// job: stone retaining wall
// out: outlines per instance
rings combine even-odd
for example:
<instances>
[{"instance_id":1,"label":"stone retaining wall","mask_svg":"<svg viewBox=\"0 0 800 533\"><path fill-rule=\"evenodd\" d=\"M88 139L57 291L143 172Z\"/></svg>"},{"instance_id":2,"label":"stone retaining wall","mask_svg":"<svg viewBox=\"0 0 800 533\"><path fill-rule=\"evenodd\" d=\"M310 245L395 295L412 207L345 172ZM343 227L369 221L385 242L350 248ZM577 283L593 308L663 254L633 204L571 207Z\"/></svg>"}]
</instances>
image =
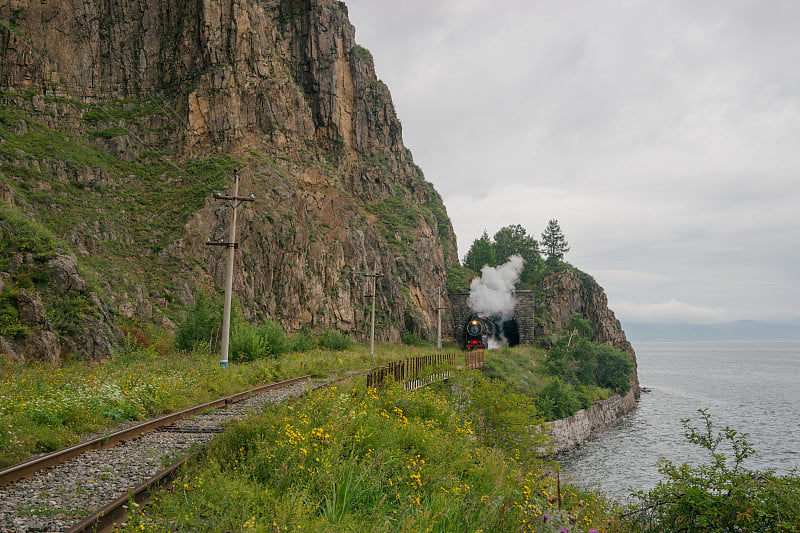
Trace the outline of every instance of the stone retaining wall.
<instances>
[{"instance_id":1,"label":"stone retaining wall","mask_svg":"<svg viewBox=\"0 0 800 533\"><path fill-rule=\"evenodd\" d=\"M553 454L559 454L579 446L587 440L603 432L619 421L627 414L633 411L636 407L636 401L634 387L630 392L624 396L616 395L604 400L599 401L588 408L579 411L567 418L546 423L547 429L552 439L549 451Z\"/></svg>"}]
</instances>

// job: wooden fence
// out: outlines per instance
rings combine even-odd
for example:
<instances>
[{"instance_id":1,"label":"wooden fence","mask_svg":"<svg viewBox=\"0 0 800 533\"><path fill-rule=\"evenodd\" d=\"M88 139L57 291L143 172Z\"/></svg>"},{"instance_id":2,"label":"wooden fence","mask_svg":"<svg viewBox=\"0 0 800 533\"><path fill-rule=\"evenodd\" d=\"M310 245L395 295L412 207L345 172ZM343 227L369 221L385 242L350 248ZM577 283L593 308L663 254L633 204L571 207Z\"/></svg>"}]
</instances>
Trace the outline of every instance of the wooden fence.
<instances>
[{"instance_id":1,"label":"wooden fence","mask_svg":"<svg viewBox=\"0 0 800 533\"><path fill-rule=\"evenodd\" d=\"M483 351L466 352L464 356L453 354L438 354L427 356L422 356L393 362L374 370L367 375L367 387L380 387L388 377L392 377L395 381L402 383L406 390L413 390L437 381L441 381L451 376L453 370L476 369L484 365L484 355Z\"/></svg>"}]
</instances>

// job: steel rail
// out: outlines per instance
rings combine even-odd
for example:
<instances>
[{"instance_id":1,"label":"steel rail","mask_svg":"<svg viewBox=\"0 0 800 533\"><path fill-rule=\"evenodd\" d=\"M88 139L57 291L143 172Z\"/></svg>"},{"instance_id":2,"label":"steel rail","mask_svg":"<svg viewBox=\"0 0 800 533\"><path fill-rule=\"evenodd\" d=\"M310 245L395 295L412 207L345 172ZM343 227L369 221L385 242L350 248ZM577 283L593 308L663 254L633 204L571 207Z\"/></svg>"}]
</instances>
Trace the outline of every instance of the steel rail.
<instances>
[{"instance_id":1,"label":"steel rail","mask_svg":"<svg viewBox=\"0 0 800 533\"><path fill-rule=\"evenodd\" d=\"M64 462L85 452L89 451L109 448L123 441L128 440L174 422L208 410L221 407L244 400L258 394L272 390L282 388L303 381L309 380L311 376L307 375L262 386L216 400L155 419L66 448L52 453L11 467L0 471L0 487L23 478L29 477L37 472Z\"/></svg>"},{"instance_id":2,"label":"steel rail","mask_svg":"<svg viewBox=\"0 0 800 533\"><path fill-rule=\"evenodd\" d=\"M124 523L127 513L127 509L132 501L141 506L148 502L152 497L156 489L164 486L176 478L181 467L202 452L202 449L194 454L185 457L141 484L102 509L85 518L67 530L67 533L111 533L116 526ZM314 386L309 391L314 391L333 386L355 376L350 375L334 379ZM287 386L293 383L310 377L310 375L273 385Z\"/></svg>"},{"instance_id":3,"label":"steel rail","mask_svg":"<svg viewBox=\"0 0 800 533\"><path fill-rule=\"evenodd\" d=\"M177 476L179 469L196 454L182 458L182 459L130 491L107 505L99 511L85 518L68 529L66 533L105 533L113 531L116 526L123 523L127 515L127 506L134 502L138 505L143 505L150 500L153 494L153 490L168 484Z\"/></svg>"},{"instance_id":4,"label":"steel rail","mask_svg":"<svg viewBox=\"0 0 800 533\"><path fill-rule=\"evenodd\" d=\"M116 527L124 522L128 513L128 506L133 502L140 506L146 504L153 496L156 490L166 485L175 479L178 475L182 466L203 452L203 449L184 457L175 463L107 505L103 508L70 527L66 533L112 533ZM223 399L233 403L230 398L245 399L255 393L282 387L310 378L310 376L305 376L273 384L236 395ZM358 372L357 374L344 376L315 385L308 392L315 391L334 386L355 377L363 376L365 372Z\"/></svg>"}]
</instances>

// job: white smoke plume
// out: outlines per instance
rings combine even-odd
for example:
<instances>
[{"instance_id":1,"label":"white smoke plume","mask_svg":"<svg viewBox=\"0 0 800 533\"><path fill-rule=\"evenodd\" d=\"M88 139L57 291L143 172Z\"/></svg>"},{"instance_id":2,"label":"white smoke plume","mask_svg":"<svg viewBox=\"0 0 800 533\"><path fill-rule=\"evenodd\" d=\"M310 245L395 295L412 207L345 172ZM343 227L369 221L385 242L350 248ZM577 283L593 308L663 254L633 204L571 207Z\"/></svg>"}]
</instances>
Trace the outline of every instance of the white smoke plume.
<instances>
[{"instance_id":1,"label":"white smoke plume","mask_svg":"<svg viewBox=\"0 0 800 533\"><path fill-rule=\"evenodd\" d=\"M514 288L524 265L524 260L518 255L514 255L506 263L495 268L487 265L482 268L481 277L473 279L470 286L470 295L467 302L472 311L484 317L499 317L501 321L511 318L515 305Z\"/></svg>"}]
</instances>

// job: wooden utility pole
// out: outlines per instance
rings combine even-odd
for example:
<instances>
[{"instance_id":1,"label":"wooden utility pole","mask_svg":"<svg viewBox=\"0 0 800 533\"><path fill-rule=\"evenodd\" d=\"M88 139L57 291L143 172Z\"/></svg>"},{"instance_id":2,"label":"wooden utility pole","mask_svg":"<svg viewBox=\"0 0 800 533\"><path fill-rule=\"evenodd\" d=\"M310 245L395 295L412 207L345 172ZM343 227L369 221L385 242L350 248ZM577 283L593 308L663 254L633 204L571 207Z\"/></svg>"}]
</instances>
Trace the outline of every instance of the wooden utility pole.
<instances>
[{"instance_id":1,"label":"wooden utility pole","mask_svg":"<svg viewBox=\"0 0 800 533\"><path fill-rule=\"evenodd\" d=\"M376 283L376 279L384 274L378 272L378 262L376 260L373 274L366 273L364 274L367 278L371 278L372 287L371 288L372 296L370 331L370 356L374 356L374 335L375 317Z\"/></svg>"},{"instance_id":2,"label":"wooden utility pole","mask_svg":"<svg viewBox=\"0 0 800 533\"><path fill-rule=\"evenodd\" d=\"M437 351L442 351L442 310L446 308L442 306L441 299L443 291L441 286L437 288L437 319L438 323L437 334Z\"/></svg>"},{"instance_id":3,"label":"wooden utility pole","mask_svg":"<svg viewBox=\"0 0 800 533\"><path fill-rule=\"evenodd\" d=\"M236 241L236 229L237 209L245 202L254 202L254 197L252 193L246 197L238 197L239 184L238 169L234 169L234 181L233 194L229 197L216 192L212 196L218 200L228 201L231 209L231 221L229 229L229 237L227 242L207 242L206 245L226 246L228 251L224 301L223 322L221 341L220 366L224 368L228 367L228 358L230 331L230 322L234 257L234 252L238 245Z\"/></svg>"}]
</instances>

